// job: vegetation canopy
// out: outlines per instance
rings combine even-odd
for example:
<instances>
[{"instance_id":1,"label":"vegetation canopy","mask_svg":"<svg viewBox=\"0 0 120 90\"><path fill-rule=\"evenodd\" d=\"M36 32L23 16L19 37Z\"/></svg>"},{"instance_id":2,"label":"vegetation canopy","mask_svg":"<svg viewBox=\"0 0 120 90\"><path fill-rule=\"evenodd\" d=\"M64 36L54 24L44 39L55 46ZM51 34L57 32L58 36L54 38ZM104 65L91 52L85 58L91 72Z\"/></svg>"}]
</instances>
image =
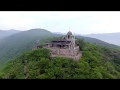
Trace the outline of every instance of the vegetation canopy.
<instances>
[{"instance_id":1,"label":"vegetation canopy","mask_svg":"<svg viewBox=\"0 0 120 90\"><path fill-rule=\"evenodd\" d=\"M82 56L80 60L78 61L74 61L74 60L70 58L60 57L51 58L50 55L50 51L47 49L43 48L35 50L28 51L23 54L15 59L6 64L6 66L1 70L0 71L0 78L3 79L25 79L27 74L27 78L30 79L119 79L120 77L120 50L115 50L117 49L102 46L95 44L90 43L78 38L76 38L77 43L79 44L80 48L82 51ZM24 69L26 66L26 70L27 72L26 74Z\"/></svg>"}]
</instances>

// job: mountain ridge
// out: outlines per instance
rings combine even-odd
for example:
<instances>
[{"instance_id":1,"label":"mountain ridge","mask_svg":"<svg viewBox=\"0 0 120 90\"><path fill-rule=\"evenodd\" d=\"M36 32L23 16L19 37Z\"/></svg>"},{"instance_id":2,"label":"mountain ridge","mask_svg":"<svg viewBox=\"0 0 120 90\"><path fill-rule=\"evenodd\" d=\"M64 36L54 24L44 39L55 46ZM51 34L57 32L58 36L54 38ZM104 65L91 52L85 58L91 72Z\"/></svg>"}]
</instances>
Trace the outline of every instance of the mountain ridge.
<instances>
[{"instance_id":1,"label":"mountain ridge","mask_svg":"<svg viewBox=\"0 0 120 90\"><path fill-rule=\"evenodd\" d=\"M0 39L7 37L13 34L15 34L21 32L21 31L13 29L9 30L0 30Z\"/></svg>"},{"instance_id":2,"label":"mountain ridge","mask_svg":"<svg viewBox=\"0 0 120 90\"><path fill-rule=\"evenodd\" d=\"M118 45L120 46L120 32L115 32L117 33L105 33L95 34L91 34L85 35L83 36L90 37L102 40L103 41L113 44Z\"/></svg>"}]
</instances>

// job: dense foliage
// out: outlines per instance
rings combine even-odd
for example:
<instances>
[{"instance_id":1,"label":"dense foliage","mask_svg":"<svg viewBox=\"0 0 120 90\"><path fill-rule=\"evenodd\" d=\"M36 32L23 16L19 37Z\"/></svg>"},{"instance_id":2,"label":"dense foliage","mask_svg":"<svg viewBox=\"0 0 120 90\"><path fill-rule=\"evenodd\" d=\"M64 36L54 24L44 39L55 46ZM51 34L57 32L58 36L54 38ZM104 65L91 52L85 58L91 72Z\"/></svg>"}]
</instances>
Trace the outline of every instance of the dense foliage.
<instances>
[{"instance_id":1,"label":"dense foliage","mask_svg":"<svg viewBox=\"0 0 120 90\"><path fill-rule=\"evenodd\" d=\"M28 79L119 79L120 77L120 50L115 49L107 47L100 46L96 44L92 44L80 39L78 39L76 40L79 45L81 50L82 50L82 56L80 60L78 62L73 60L69 58L60 57L52 58L50 56L49 50L45 49L44 48L32 51L29 51L25 53L21 56L9 62L0 72L0 78L19 79L23 79L26 77L24 73L24 68L26 65L28 72Z\"/></svg>"}]
</instances>

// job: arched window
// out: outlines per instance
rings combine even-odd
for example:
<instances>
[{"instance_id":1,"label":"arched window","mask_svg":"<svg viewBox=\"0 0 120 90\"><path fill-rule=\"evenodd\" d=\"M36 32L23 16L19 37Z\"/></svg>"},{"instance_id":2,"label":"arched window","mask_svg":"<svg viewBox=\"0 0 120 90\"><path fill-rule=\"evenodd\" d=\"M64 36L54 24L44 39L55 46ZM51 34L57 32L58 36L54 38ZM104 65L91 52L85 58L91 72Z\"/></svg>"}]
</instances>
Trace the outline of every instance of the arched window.
<instances>
[{"instance_id":1,"label":"arched window","mask_svg":"<svg viewBox=\"0 0 120 90\"><path fill-rule=\"evenodd\" d=\"M70 35L68 35L68 39L70 39Z\"/></svg>"}]
</instances>

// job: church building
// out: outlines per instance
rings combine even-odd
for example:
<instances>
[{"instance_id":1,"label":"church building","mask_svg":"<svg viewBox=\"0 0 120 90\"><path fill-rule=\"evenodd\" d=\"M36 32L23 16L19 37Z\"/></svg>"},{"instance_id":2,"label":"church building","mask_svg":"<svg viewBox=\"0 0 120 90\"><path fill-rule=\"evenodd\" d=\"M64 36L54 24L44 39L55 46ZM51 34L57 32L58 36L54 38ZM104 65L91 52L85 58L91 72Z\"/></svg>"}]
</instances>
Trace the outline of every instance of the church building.
<instances>
[{"instance_id":1,"label":"church building","mask_svg":"<svg viewBox=\"0 0 120 90\"><path fill-rule=\"evenodd\" d=\"M81 53L78 45L76 45L75 41L75 37L70 30L67 34L68 35L63 36L62 38L58 40L54 40L49 43L46 44L44 48L50 49L51 51L51 57L59 56L63 57L67 57L72 58L75 60L79 60L82 55L82 53Z\"/></svg>"}]
</instances>

